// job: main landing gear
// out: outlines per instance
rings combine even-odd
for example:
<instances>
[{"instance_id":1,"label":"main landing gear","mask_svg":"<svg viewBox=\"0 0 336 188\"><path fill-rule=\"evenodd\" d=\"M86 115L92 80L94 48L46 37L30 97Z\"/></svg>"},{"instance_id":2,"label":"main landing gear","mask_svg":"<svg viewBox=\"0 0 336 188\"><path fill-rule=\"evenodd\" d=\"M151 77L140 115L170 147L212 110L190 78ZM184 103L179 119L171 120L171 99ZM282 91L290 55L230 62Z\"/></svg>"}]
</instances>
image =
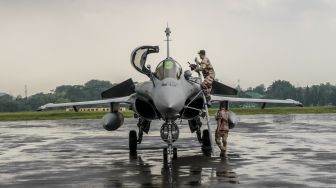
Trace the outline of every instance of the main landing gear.
<instances>
[{"instance_id":1,"label":"main landing gear","mask_svg":"<svg viewBox=\"0 0 336 188\"><path fill-rule=\"evenodd\" d=\"M202 133L201 129L202 125L202 121L201 121L200 117L198 117L191 120L188 120L188 122L191 133L194 133L195 131L198 140L199 142L202 146L202 150L203 154L208 155L206 156L211 155L212 150L211 145L209 130L205 129L204 129Z\"/></svg>"},{"instance_id":2,"label":"main landing gear","mask_svg":"<svg viewBox=\"0 0 336 188\"><path fill-rule=\"evenodd\" d=\"M200 144L201 142L202 144L202 138L201 131L202 123L200 117L198 117L191 120L188 120L189 127L191 132L192 133L196 132L197 138Z\"/></svg>"},{"instance_id":3,"label":"main landing gear","mask_svg":"<svg viewBox=\"0 0 336 188\"><path fill-rule=\"evenodd\" d=\"M137 136L137 132L135 130L131 130L129 133L129 147L130 155L136 155L137 153L137 145L142 143L143 135L144 131L147 135L150 128L150 123L152 122L141 118L139 118L138 125L137 123L139 129L138 134Z\"/></svg>"}]
</instances>

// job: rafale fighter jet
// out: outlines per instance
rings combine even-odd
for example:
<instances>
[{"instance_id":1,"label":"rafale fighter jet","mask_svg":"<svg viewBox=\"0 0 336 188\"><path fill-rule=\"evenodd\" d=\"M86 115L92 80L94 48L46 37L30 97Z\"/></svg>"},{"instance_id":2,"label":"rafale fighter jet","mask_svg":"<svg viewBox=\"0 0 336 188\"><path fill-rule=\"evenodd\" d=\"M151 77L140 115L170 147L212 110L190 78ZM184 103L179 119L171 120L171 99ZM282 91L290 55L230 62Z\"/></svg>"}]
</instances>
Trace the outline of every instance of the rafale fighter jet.
<instances>
[{"instance_id":1,"label":"rafale fighter jet","mask_svg":"<svg viewBox=\"0 0 336 188\"><path fill-rule=\"evenodd\" d=\"M84 105L110 104L112 110L104 116L102 120L103 127L108 131L113 131L117 129L122 125L124 120L123 116L119 111L119 104L129 104L131 110L133 110L138 120L138 133L134 130L129 131L129 148L131 153L136 153L137 145L140 144L143 138L143 132L148 133L150 129L151 120L164 120L160 131L162 140L168 144L168 148L163 148L163 153L165 158L171 153L175 159L177 156L177 149L173 147L173 143L179 138L179 129L175 121L181 119L188 120L189 126L192 133L196 132L197 137L203 148L207 148L211 150L211 134L206 128L201 134L201 118L208 114L204 96L200 86L201 81L201 77L193 77L189 69L183 72L179 63L169 55L169 44L170 30L168 26L165 31L167 39L167 57L158 64L154 72L151 71L151 66L147 64L146 59L149 54L159 52L159 46L141 46L135 49L131 55L131 64L139 72L148 76L149 80L142 83L135 84L131 78L101 93L102 100L78 102L62 103L57 104L51 103L41 106L40 110L59 107L73 107L77 112L79 106ZM289 99L284 100L266 99L259 99L228 97L237 94L237 90L214 80L211 98L212 102L221 102L227 104L230 102L245 102L262 103L264 108L266 103L277 103L297 105L302 105L300 102ZM230 127L233 128L236 122L231 117ZM230 117L234 116L232 111Z\"/></svg>"}]
</instances>

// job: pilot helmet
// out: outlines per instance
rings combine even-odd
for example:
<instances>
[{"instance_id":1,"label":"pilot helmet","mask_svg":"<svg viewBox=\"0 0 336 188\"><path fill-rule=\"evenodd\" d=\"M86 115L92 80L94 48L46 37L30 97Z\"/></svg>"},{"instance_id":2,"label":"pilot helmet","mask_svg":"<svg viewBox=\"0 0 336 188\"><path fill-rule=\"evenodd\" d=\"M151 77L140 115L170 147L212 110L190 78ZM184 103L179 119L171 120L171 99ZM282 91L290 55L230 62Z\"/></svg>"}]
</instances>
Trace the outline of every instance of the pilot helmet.
<instances>
[{"instance_id":1,"label":"pilot helmet","mask_svg":"<svg viewBox=\"0 0 336 188\"><path fill-rule=\"evenodd\" d=\"M190 70L186 70L184 73L184 76L186 80L189 80L192 75L192 72Z\"/></svg>"}]
</instances>

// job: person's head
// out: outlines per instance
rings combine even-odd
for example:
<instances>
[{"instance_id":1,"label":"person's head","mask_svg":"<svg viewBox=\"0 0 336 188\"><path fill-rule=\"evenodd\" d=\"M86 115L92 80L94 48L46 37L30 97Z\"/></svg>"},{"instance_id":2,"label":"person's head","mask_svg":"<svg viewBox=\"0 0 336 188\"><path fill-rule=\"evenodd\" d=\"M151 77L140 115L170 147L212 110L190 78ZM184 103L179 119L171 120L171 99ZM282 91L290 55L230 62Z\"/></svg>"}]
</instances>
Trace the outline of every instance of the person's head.
<instances>
[{"instance_id":1,"label":"person's head","mask_svg":"<svg viewBox=\"0 0 336 188\"><path fill-rule=\"evenodd\" d=\"M227 110L228 104L228 102L226 101L222 101L224 102L220 102L220 109L223 110Z\"/></svg>"},{"instance_id":2,"label":"person's head","mask_svg":"<svg viewBox=\"0 0 336 188\"><path fill-rule=\"evenodd\" d=\"M205 50L200 50L198 53L201 59L203 59L204 58L206 54Z\"/></svg>"}]
</instances>

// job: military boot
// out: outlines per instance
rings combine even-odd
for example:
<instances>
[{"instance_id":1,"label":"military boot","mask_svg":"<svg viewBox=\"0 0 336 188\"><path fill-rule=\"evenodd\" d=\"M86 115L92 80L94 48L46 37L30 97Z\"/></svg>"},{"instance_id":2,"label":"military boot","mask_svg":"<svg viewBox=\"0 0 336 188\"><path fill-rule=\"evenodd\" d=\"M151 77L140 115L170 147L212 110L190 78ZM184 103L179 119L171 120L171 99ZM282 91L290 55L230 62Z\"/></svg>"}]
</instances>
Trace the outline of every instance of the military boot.
<instances>
[{"instance_id":1,"label":"military boot","mask_svg":"<svg viewBox=\"0 0 336 188\"><path fill-rule=\"evenodd\" d=\"M221 151L220 156L220 157L225 158L226 156L226 151L225 150Z\"/></svg>"}]
</instances>

